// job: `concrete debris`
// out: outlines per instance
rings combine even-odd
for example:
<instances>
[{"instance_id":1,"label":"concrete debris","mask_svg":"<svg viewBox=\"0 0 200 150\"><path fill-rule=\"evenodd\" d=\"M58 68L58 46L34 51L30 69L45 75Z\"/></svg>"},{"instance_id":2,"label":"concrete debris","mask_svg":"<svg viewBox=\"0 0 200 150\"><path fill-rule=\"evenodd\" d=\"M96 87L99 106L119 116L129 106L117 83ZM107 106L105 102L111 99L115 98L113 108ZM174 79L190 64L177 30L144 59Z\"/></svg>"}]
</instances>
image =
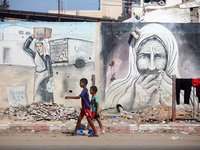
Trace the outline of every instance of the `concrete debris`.
<instances>
[{"instance_id":1,"label":"concrete debris","mask_svg":"<svg viewBox=\"0 0 200 150\"><path fill-rule=\"evenodd\" d=\"M37 102L29 105L23 106L14 106L16 107L11 106L8 108L1 108L0 111L0 118L4 118L7 117L12 120L24 120L33 122L40 121L57 121L74 120L78 118L79 114L80 111L78 109L78 111L71 107L66 107L63 105L54 103L52 104L44 102Z\"/></svg>"},{"instance_id":2,"label":"concrete debris","mask_svg":"<svg viewBox=\"0 0 200 150\"><path fill-rule=\"evenodd\" d=\"M172 114L172 107L165 104L161 104L154 106L146 109L133 112L124 111L122 107L118 105L116 108L108 108L101 111L101 119L104 122L109 124L109 123L113 124L121 122L127 122L135 124L136 122L140 124L144 123L148 123L147 122L152 124L156 123L167 124L170 122L171 122ZM176 114L177 116L188 117L189 112L182 111L178 109L176 109Z\"/></svg>"},{"instance_id":3,"label":"concrete debris","mask_svg":"<svg viewBox=\"0 0 200 150\"><path fill-rule=\"evenodd\" d=\"M54 104L52 104L44 102L36 102L38 103L33 103L29 105L24 106L20 106L5 108L0 108L0 120L7 119L15 121L25 121L35 123L33 122L41 121L45 121L43 122L50 121L75 122L78 118L80 112L80 108L68 107L65 106L61 104L52 103ZM117 107L108 108L100 111L100 113L101 119L103 124L143 124L147 123L154 124L160 123L158 124L167 124L171 122L172 112L172 107L164 104L160 104L146 109L133 112L129 112L124 110L121 106L117 108ZM191 117L187 114L189 114L192 112L187 112L176 109L176 115L180 117ZM188 122L191 123L199 123L194 120L189 119Z\"/></svg>"}]
</instances>

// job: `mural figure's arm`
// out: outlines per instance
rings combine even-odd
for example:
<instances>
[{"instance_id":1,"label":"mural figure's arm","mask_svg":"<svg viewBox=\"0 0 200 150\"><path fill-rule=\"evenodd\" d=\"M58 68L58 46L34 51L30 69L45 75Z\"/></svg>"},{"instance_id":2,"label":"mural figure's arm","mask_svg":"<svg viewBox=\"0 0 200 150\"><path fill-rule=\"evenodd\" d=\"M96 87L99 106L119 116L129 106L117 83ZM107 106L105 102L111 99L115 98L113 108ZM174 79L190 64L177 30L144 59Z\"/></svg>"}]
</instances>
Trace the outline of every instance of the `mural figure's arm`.
<instances>
[{"instance_id":1,"label":"mural figure's arm","mask_svg":"<svg viewBox=\"0 0 200 150\"><path fill-rule=\"evenodd\" d=\"M28 37L24 44L23 49L34 59L36 54L31 48L30 50L30 46L33 40L33 37L31 36L29 37Z\"/></svg>"},{"instance_id":2,"label":"mural figure's arm","mask_svg":"<svg viewBox=\"0 0 200 150\"><path fill-rule=\"evenodd\" d=\"M53 75L52 65L51 61L51 57L48 55L46 55L46 60L47 66L48 76L51 78Z\"/></svg>"}]
</instances>

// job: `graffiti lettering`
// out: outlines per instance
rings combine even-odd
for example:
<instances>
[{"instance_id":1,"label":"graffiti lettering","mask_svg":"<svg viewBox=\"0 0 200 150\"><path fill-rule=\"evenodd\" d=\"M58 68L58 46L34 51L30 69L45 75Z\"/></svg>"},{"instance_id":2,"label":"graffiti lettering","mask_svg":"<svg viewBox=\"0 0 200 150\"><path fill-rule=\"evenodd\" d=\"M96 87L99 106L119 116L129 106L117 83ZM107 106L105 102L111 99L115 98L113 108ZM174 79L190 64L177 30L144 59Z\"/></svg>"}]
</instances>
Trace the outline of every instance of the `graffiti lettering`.
<instances>
[{"instance_id":1,"label":"graffiti lettering","mask_svg":"<svg viewBox=\"0 0 200 150\"><path fill-rule=\"evenodd\" d=\"M74 48L75 52L79 52L82 51L81 48L81 46L75 46Z\"/></svg>"},{"instance_id":2,"label":"graffiti lettering","mask_svg":"<svg viewBox=\"0 0 200 150\"><path fill-rule=\"evenodd\" d=\"M25 84L24 86L19 85L21 86L9 87L7 89L8 95L9 105L15 106L20 105L26 105L27 103L27 99L25 90L26 88Z\"/></svg>"}]
</instances>

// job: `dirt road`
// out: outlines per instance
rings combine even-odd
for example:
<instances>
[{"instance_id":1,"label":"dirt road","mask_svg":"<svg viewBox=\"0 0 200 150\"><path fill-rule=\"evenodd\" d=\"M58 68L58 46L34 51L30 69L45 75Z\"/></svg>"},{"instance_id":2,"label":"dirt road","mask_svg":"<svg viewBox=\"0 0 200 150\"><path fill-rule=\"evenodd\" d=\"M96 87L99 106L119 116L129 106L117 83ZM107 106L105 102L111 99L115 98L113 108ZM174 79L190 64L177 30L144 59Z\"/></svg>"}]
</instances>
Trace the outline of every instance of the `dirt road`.
<instances>
[{"instance_id":1,"label":"dirt road","mask_svg":"<svg viewBox=\"0 0 200 150\"><path fill-rule=\"evenodd\" d=\"M10 150L14 149L21 150L30 149L28 150L37 149L45 150L48 149L54 149L58 150L65 149L119 149L175 149L189 150L194 149L199 149L200 145L200 133L192 134L185 134L163 133L155 133L149 134L143 133L137 134L139 133L107 133L98 137L91 138L86 136L70 136L66 134L59 132L54 133L52 132L39 132L31 133L31 131L27 131L29 132L24 132L20 133L14 132L9 133L9 132L0 133L0 149Z\"/></svg>"}]
</instances>

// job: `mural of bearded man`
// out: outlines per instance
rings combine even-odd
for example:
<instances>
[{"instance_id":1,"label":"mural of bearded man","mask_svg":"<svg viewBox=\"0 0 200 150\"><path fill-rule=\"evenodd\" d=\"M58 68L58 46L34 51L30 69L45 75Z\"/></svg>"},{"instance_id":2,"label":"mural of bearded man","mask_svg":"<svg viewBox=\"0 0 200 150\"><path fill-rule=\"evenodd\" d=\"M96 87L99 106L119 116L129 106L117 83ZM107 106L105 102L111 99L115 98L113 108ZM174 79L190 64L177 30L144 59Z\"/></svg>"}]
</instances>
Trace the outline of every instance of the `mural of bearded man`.
<instances>
[{"instance_id":1,"label":"mural of bearded man","mask_svg":"<svg viewBox=\"0 0 200 150\"><path fill-rule=\"evenodd\" d=\"M115 80L106 88L106 92L105 105L114 107L119 103L125 110L139 110L147 108L159 104L163 104L172 105L172 82L171 75L176 75L177 79L179 77L178 66L178 46L176 40L170 30L163 26L158 24L148 24L141 28L141 33L138 39L132 39L129 48L129 67L128 72L125 78ZM185 108L189 108L189 106L182 104L178 107Z\"/></svg>"}]
</instances>

